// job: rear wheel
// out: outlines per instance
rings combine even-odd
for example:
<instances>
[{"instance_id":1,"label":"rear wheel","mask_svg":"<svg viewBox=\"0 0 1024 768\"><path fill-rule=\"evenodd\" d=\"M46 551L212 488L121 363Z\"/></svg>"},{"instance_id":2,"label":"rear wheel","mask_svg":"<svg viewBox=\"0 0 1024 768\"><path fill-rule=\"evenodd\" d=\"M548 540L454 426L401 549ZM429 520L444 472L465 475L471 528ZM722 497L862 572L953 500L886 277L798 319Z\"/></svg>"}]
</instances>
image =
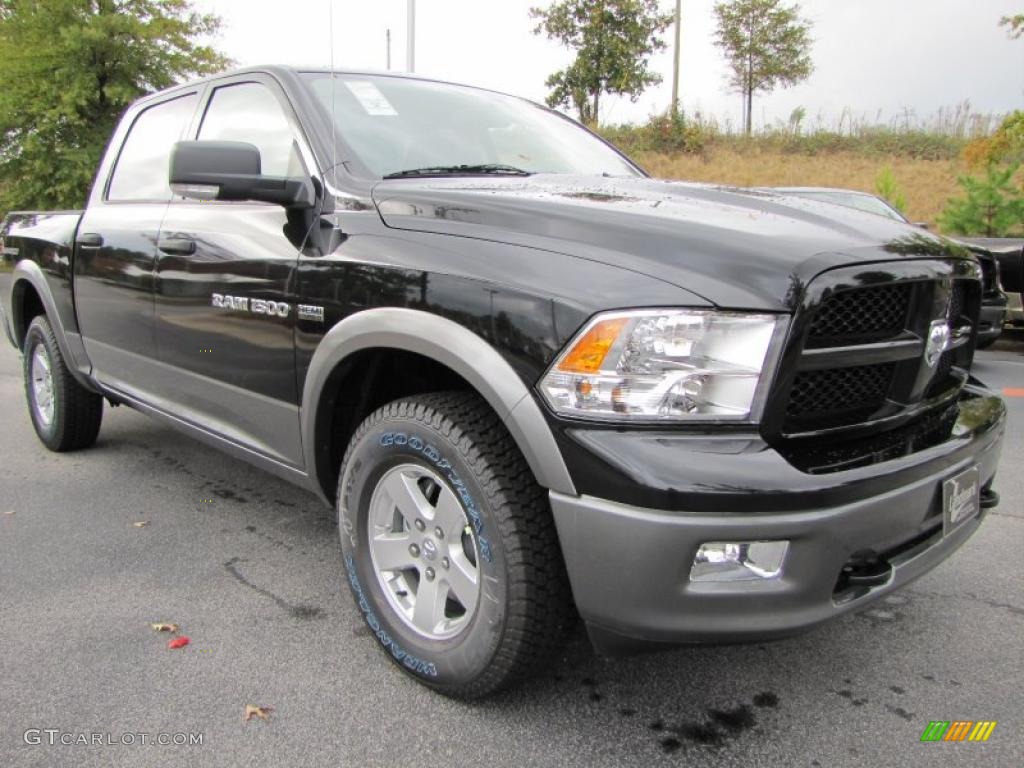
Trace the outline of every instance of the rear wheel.
<instances>
[{"instance_id":1,"label":"rear wheel","mask_svg":"<svg viewBox=\"0 0 1024 768\"><path fill-rule=\"evenodd\" d=\"M454 392L422 395L392 402L367 417L351 441L339 475L339 525L348 580L360 612L387 656L409 675L444 694L468 699L483 696L524 677L553 655L574 615L548 500L503 424L485 402L472 393Z\"/></svg>"},{"instance_id":2,"label":"rear wheel","mask_svg":"<svg viewBox=\"0 0 1024 768\"><path fill-rule=\"evenodd\" d=\"M64 360L49 322L45 316L37 316L32 321L27 332L23 349L25 390L31 419L37 435L47 448L54 451L70 451L89 447L95 443L101 425L103 404L102 397L85 389L72 376Z\"/></svg>"}]
</instances>

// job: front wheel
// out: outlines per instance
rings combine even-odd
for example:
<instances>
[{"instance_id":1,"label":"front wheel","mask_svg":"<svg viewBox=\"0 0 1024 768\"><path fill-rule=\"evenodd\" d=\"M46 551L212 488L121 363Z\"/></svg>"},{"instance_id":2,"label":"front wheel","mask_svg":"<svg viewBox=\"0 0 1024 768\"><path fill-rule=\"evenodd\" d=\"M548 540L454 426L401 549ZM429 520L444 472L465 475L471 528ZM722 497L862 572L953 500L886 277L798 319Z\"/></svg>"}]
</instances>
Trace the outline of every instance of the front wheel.
<instances>
[{"instance_id":1,"label":"front wheel","mask_svg":"<svg viewBox=\"0 0 1024 768\"><path fill-rule=\"evenodd\" d=\"M355 432L341 467L338 500L339 526L348 581L361 614L387 656L407 674L444 694L467 699L486 695L523 677L552 655L574 615L557 538L545 495L503 424L484 401L469 392L432 393L392 402L371 414Z\"/></svg>"},{"instance_id":2,"label":"front wheel","mask_svg":"<svg viewBox=\"0 0 1024 768\"><path fill-rule=\"evenodd\" d=\"M101 425L103 405L102 397L85 389L74 379L65 362L50 324L45 316L37 316L32 321L26 334L23 350L25 391L31 419L38 438L52 451L70 451L89 447L95 443Z\"/></svg>"}]
</instances>

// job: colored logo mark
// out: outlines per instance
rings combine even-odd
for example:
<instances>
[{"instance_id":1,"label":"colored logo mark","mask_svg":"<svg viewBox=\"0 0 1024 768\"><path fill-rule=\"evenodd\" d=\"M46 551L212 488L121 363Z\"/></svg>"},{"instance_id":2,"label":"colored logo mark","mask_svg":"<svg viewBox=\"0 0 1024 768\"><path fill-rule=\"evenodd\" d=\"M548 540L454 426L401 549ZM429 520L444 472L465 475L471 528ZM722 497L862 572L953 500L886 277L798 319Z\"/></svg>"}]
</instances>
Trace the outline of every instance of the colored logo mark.
<instances>
[{"instance_id":1,"label":"colored logo mark","mask_svg":"<svg viewBox=\"0 0 1024 768\"><path fill-rule=\"evenodd\" d=\"M939 741L956 742L968 741L983 742L989 739L997 723L996 721L930 721L920 738L920 742L935 742Z\"/></svg>"}]
</instances>

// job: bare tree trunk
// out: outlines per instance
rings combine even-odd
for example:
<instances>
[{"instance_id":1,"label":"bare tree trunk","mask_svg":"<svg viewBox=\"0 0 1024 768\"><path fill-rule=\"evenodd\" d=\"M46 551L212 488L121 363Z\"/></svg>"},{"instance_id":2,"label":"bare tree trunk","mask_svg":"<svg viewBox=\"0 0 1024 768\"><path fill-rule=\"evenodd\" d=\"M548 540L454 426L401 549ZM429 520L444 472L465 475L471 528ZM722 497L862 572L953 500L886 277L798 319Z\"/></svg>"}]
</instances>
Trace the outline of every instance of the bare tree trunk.
<instances>
[{"instance_id":1,"label":"bare tree trunk","mask_svg":"<svg viewBox=\"0 0 1024 768\"><path fill-rule=\"evenodd\" d=\"M748 137L752 134L752 108L753 86L753 64L752 41L748 42L748 61L746 89L745 98L746 96L746 106L745 111L746 115L745 132Z\"/></svg>"},{"instance_id":2,"label":"bare tree trunk","mask_svg":"<svg viewBox=\"0 0 1024 768\"><path fill-rule=\"evenodd\" d=\"M599 102L600 90L594 92L593 99L593 103L591 119L594 127L596 128L599 122L598 117Z\"/></svg>"}]
</instances>

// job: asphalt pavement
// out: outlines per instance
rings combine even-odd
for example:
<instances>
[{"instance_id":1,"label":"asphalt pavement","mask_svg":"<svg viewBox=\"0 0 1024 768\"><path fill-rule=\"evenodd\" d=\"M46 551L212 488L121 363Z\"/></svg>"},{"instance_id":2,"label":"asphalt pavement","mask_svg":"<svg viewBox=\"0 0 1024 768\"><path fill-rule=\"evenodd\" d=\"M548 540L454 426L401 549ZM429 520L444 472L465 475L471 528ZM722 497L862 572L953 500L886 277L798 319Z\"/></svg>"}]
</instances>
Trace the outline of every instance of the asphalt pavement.
<instances>
[{"instance_id":1,"label":"asphalt pavement","mask_svg":"<svg viewBox=\"0 0 1024 768\"><path fill-rule=\"evenodd\" d=\"M795 639L760 645L693 648L627 659L597 659L579 633L549 673L519 689L474 705L448 701L418 686L387 663L361 620L344 585L333 513L312 496L124 408L107 409L98 445L80 453L52 455L35 439L24 404L19 357L7 346L0 354L0 766L131 766L579 766L666 765L731 766L1024 766L1024 593L1024 372L1024 336L1017 335L978 355L976 375L994 388L1020 390L1009 397L1010 423L997 484L1003 500L968 544L937 569L878 605ZM930 720L997 721L988 743L919 742ZM172 651L152 622L176 622L191 645ZM243 721L246 704L269 708L265 716ZM164 740L201 738L202 744L153 744L161 733Z\"/></svg>"}]
</instances>

